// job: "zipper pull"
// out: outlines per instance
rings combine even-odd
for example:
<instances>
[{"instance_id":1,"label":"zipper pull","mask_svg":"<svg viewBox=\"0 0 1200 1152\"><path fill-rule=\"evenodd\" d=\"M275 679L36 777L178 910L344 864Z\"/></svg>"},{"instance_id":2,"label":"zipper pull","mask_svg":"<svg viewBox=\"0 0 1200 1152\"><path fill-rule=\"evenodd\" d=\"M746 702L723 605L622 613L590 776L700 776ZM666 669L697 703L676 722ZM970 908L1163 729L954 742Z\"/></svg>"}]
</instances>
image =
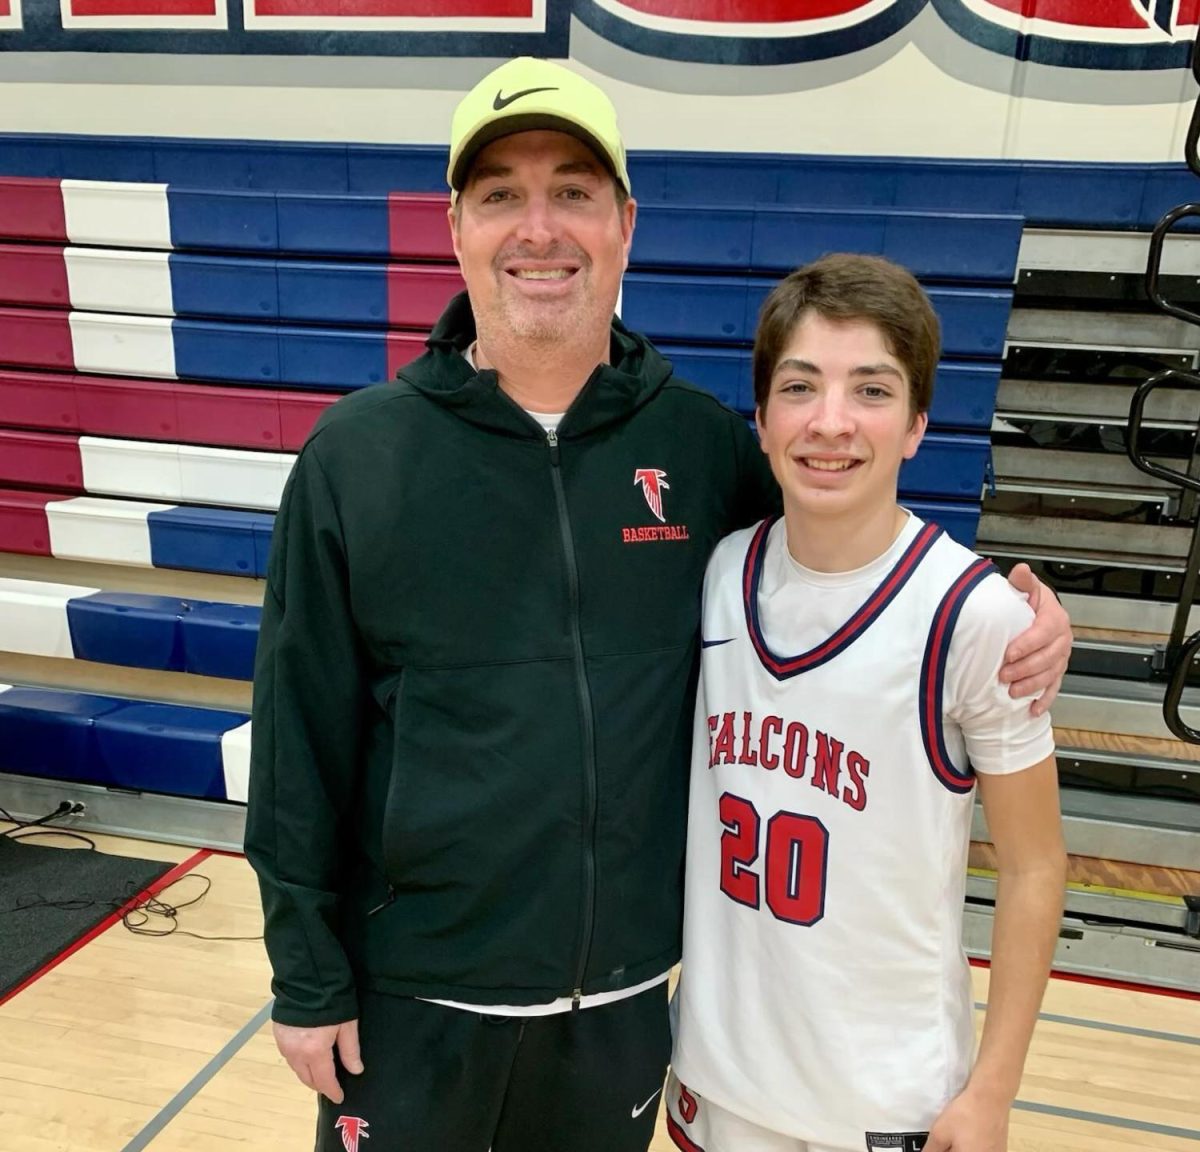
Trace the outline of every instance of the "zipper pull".
<instances>
[{"instance_id":1,"label":"zipper pull","mask_svg":"<svg viewBox=\"0 0 1200 1152\"><path fill-rule=\"evenodd\" d=\"M580 1003L582 995L582 988L577 988L573 990L572 999L571 1010L576 1011L580 1009Z\"/></svg>"},{"instance_id":2,"label":"zipper pull","mask_svg":"<svg viewBox=\"0 0 1200 1152\"><path fill-rule=\"evenodd\" d=\"M546 434L547 443L550 449L552 464L557 466L559 462L558 443L558 435L556 429L547 429Z\"/></svg>"},{"instance_id":3,"label":"zipper pull","mask_svg":"<svg viewBox=\"0 0 1200 1152\"><path fill-rule=\"evenodd\" d=\"M367 913L368 917L373 916L382 910L393 902L395 898L395 891L393 886L389 884L387 890L387 895L385 900L380 904L373 908Z\"/></svg>"}]
</instances>

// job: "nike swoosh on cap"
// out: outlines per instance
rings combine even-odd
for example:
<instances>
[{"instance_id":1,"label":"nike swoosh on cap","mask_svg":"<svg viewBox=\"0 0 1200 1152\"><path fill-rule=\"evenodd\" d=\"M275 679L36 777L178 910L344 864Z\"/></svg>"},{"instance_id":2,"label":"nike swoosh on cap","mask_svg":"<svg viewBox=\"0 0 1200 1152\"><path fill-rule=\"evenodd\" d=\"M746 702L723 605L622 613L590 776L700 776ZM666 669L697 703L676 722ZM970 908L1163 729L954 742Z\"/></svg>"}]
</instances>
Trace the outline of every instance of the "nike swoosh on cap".
<instances>
[{"instance_id":1,"label":"nike swoosh on cap","mask_svg":"<svg viewBox=\"0 0 1200 1152\"><path fill-rule=\"evenodd\" d=\"M493 110L500 111L507 107L517 100L529 95L541 92L557 91L556 87L536 87L516 92L506 98L501 91L497 91L493 103Z\"/></svg>"},{"instance_id":2,"label":"nike swoosh on cap","mask_svg":"<svg viewBox=\"0 0 1200 1152\"><path fill-rule=\"evenodd\" d=\"M733 641L734 637L729 637L731 638L715 640L701 639L701 644L702 648L708 648L723 645Z\"/></svg>"}]
</instances>

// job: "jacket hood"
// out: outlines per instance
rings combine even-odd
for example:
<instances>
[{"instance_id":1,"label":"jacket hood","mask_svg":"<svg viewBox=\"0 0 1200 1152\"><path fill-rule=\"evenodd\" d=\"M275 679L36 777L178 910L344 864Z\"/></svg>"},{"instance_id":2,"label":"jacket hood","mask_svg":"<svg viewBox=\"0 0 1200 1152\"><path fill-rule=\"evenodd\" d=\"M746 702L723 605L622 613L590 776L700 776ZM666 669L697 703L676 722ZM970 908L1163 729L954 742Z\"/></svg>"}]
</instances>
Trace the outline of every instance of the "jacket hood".
<instances>
[{"instance_id":1,"label":"jacket hood","mask_svg":"<svg viewBox=\"0 0 1200 1152\"><path fill-rule=\"evenodd\" d=\"M463 354L476 337L476 325L466 291L452 299L429 337L425 354L399 370L396 378L472 424L519 437L544 438L543 430L499 387L497 372L489 369L476 372ZM610 363L597 365L566 413L558 431L561 439L577 438L624 419L651 399L671 376L672 367L643 336L629 331L614 315L610 339Z\"/></svg>"}]
</instances>

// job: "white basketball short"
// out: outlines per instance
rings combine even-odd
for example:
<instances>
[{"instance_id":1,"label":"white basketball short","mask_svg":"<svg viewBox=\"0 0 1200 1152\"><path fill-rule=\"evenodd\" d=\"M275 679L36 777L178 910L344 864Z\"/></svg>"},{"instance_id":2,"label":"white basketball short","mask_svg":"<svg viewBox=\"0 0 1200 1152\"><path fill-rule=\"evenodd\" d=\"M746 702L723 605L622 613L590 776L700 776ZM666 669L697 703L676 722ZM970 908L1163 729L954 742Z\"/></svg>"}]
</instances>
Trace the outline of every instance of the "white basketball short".
<instances>
[{"instance_id":1,"label":"white basketball short","mask_svg":"<svg viewBox=\"0 0 1200 1152\"><path fill-rule=\"evenodd\" d=\"M668 1135L676 1147L684 1152L863 1152L862 1147L848 1148L813 1143L759 1126L691 1092L671 1070L668 1075L665 1091Z\"/></svg>"}]
</instances>

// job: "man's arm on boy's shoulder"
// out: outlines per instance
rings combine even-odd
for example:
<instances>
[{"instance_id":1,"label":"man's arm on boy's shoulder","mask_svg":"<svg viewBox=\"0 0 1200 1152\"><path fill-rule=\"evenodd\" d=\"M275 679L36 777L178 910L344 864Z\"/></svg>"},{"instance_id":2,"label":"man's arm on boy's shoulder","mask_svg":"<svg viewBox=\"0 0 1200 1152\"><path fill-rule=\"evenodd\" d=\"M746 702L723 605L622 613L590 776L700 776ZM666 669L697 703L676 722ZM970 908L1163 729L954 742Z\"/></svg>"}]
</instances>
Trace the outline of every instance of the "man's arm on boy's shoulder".
<instances>
[{"instance_id":1,"label":"man's arm on boy's shoulder","mask_svg":"<svg viewBox=\"0 0 1200 1152\"><path fill-rule=\"evenodd\" d=\"M1051 590L1035 576L1027 564L1022 563L1013 568L1008 578L1011 585L1026 596L1035 616L1034 622L1008 645L999 675L1001 682L1009 684L1009 694L1014 697L1035 696L1029 711L1036 717L1048 711L1057 695L1067 668L1073 641L1069 615Z\"/></svg>"},{"instance_id":2,"label":"man's arm on boy's shoulder","mask_svg":"<svg viewBox=\"0 0 1200 1152\"><path fill-rule=\"evenodd\" d=\"M1066 875L1066 858L1062 835L1055 757L1051 755L1026 770L1004 775L979 774L978 782L989 831L999 861L987 1011L979 1053L966 1088L947 1106L932 1128L924 1152L1007 1152L1008 1116L1020 1084L1024 1061L1033 1032L1060 928Z\"/></svg>"}]
</instances>

